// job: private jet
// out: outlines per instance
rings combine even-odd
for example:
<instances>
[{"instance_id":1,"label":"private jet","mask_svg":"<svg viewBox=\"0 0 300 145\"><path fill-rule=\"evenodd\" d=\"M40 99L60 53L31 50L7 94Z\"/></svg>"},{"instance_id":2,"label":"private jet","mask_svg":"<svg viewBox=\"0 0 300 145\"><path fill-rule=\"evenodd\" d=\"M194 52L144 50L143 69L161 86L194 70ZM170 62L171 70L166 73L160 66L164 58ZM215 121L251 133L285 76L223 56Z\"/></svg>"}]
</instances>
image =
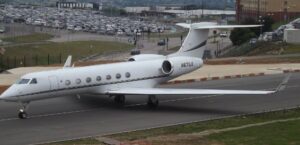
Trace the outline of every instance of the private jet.
<instances>
[{"instance_id":1,"label":"private jet","mask_svg":"<svg viewBox=\"0 0 300 145\"><path fill-rule=\"evenodd\" d=\"M224 90L202 89L182 89L158 88L157 86L182 75L189 73L202 67L204 63L202 59L205 47L207 43L210 29L226 29L237 28L260 27L259 25L219 25L215 23L207 22L189 24L183 23L176 24L190 30L179 51L169 55L141 54L129 58L127 62L81 67L74 67L71 61L72 57L69 56L62 69L30 73L23 76L14 84L1 94L0 99L4 101L20 103L22 106L18 114L19 119L24 119L28 118L27 111L29 103L33 101L65 96L79 96L85 94L94 94L105 95L114 97L114 101L119 104L125 104L125 95L148 95L147 104L150 108L157 108L159 101L156 95L200 95L219 94L223 95L228 94L237 94L260 95L271 94L283 89L288 80L288 77L280 84L278 88L270 91L258 90Z\"/></svg>"}]
</instances>

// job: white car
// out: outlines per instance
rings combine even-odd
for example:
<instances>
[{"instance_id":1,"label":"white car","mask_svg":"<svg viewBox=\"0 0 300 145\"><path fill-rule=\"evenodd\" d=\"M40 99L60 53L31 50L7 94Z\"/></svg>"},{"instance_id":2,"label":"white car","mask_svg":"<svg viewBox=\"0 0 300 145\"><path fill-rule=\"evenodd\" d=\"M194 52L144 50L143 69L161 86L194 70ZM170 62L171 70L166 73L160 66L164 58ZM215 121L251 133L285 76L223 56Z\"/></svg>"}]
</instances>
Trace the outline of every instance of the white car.
<instances>
[{"instance_id":1,"label":"white car","mask_svg":"<svg viewBox=\"0 0 300 145\"><path fill-rule=\"evenodd\" d=\"M76 31L81 31L82 29L82 27L81 26L77 26L73 29Z\"/></svg>"},{"instance_id":2,"label":"white car","mask_svg":"<svg viewBox=\"0 0 300 145\"><path fill-rule=\"evenodd\" d=\"M125 33L121 30L118 30L117 35L123 35Z\"/></svg>"},{"instance_id":3,"label":"white car","mask_svg":"<svg viewBox=\"0 0 300 145\"><path fill-rule=\"evenodd\" d=\"M4 33L5 31L5 29L4 28L0 28L0 33Z\"/></svg>"},{"instance_id":4,"label":"white car","mask_svg":"<svg viewBox=\"0 0 300 145\"><path fill-rule=\"evenodd\" d=\"M220 32L220 37L227 37L228 36L227 32L222 32L221 34Z\"/></svg>"},{"instance_id":5,"label":"white car","mask_svg":"<svg viewBox=\"0 0 300 145\"><path fill-rule=\"evenodd\" d=\"M250 38L249 44L256 44L258 40L259 39L253 38L251 40Z\"/></svg>"}]
</instances>

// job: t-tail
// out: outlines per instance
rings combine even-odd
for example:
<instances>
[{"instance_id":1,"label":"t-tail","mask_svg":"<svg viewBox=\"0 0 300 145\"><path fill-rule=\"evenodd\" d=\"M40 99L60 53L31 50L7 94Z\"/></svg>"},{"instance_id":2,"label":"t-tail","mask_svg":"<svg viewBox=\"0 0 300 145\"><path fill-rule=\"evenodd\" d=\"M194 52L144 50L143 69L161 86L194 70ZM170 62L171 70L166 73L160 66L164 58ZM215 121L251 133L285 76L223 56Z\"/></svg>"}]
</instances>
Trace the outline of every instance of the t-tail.
<instances>
[{"instance_id":1,"label":"t-tail","mask_svg":"<svg viewBox=\"0 0 300 145\"><path fill-rule=\"evenodd\" d=\"M210 29L225 29L240 28L259 27L262 25L217 25L217 23L209 22L202 22L200 23L187 24L185 23L178 23L177 25L182 27L185 28L189 29L189 32L180 49L175 53L169 55L169 57L181 56L185 56L202 58L204 53L205 47L208 42L209 34Z\"/></svg>"}]
</instances>

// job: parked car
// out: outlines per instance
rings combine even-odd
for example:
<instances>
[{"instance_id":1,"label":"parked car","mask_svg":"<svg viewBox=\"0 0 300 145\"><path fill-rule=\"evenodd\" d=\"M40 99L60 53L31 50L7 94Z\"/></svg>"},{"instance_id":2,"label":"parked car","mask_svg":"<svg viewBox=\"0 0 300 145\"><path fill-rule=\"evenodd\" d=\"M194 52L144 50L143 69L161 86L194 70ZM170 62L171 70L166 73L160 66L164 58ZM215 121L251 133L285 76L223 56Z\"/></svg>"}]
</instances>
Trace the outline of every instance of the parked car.
<instances>
[{"instance_id":1,"label":"parked car","mask_svg":"<svg viewBox=\"0 0 300 145\"><path fill-rule=\"evenodd\" d=\"M0 33L5 33L5 28L4 27L0 27Z\"/></svg>"},{"instance_id":2,"label":"parked car","mask_svg":"<svg viewBox=\"0 0 300 145\"><path fill-rule=\"evenodd\" d=\"M81 31L82 29L82 27L81 26L77 26L73 29L76 31Z\"/></svg>"},{"instance_id":3,"label":"parked car","mask_svg":"<svg viewBox=\"0 0 300 145\"><path fill-rule=\"evenodd\" d=\"M263 35L263 40L266 41L272 41L273 39L273 32L265 32Z\"/></svg>"},{"instance_id":4,"label":"parked car","mask_svg":"<svg viewBox=\"0 0 300 145\"><path fill-rule=\"evenodd\" d=\"M166 45L166 43L164 39L160 40L157 44L158 46L162 46Z\"/></svg>"},{"instance_id":5,"label":"parked car","mask_svg":"<svg viewBox=\"0 0 300 145\"><path fill-rule=\"evenodd\" d=\"M130 54L133 55L139 55L141 53L139 49L135 48L131 50Z\"/></svg>"},{"instance_id":6,"label":"parked car","mask_svg":"<svg viewBox=\"0 0 300 145\"><path fill-rule=\"evenodd\" d=\"M249 44L256 44L258 40L256 39L258 38L252 38L251 40L250 38Z\"/></svg>"},{"instance_id":7,"label":"parked car","mask_svg":"<svg viewBox=\"0 0 300 145\"><path fill-rule=\"evenodd\" d=\"M227 37L228 36L227 32L222 32L221 34L220 32L220 37Z\"/></svg>"}]
</instances>

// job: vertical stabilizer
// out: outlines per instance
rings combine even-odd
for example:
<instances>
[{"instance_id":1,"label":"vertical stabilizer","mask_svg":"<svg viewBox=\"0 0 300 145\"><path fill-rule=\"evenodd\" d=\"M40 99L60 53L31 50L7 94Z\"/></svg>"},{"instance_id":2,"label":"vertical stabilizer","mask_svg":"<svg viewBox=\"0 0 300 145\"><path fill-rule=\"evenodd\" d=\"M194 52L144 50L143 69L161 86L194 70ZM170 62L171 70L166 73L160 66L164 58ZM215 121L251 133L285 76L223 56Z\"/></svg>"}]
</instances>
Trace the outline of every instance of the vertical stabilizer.
<instances>
[{"instance_id":1,"label":"vertical stabilizer","mask_svg":"<svg viewBox=\"0 0 300 145\"><path fill-rule=\"evenodd\" d=\"M209 29L198 29L194 26L201 26L212 25L216 25L216 23L202 23L190 24L186 24L180 23L182 24L176 24L179 26L190 29L189 30L189 32L182 45L178 52L175 53L170 55L170 57L175 56L188 56L202 58L204 53L205 47L207 43L209 33Z\"/></svg>"},{"instance_id":2,"label":"vertical stabilizer","mask_svg":"<svg viewBox=\"0 0 300 145\"><path fill-rule=\"evenodd\" d=\"M192 24L180 23L176 25L189 29L189 32L181 47L177 52L170 55L169 56L169 57L182 56L186 56L202 58L204 53L205 47L207 43L209 35L209 30L212 29L225 29L242 28L257 27L261 27L261 25L217 25L217 23L209 22L203 22L199 23L194 23Z\"/></svg>"}]
</instances>

